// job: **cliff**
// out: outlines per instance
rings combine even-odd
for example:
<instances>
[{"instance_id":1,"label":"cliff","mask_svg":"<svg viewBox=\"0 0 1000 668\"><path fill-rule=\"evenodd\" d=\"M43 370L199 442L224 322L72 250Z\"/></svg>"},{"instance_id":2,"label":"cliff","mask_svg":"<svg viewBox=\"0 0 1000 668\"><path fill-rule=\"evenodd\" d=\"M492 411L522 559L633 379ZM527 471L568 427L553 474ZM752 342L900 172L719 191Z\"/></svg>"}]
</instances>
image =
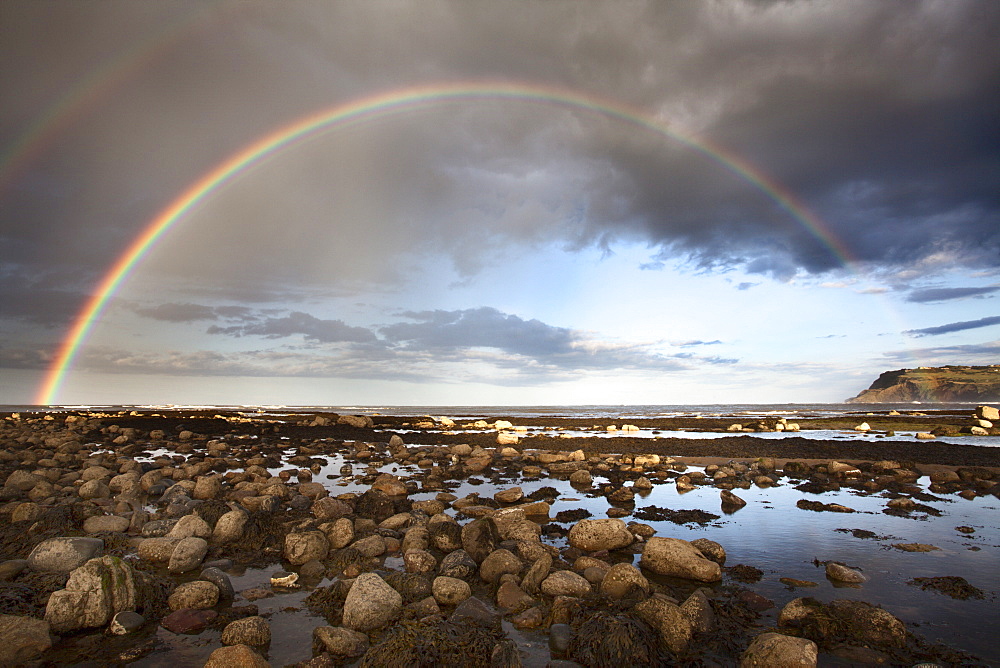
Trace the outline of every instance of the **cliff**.
<instances>
[{"instance_id":1,"label":"cliff","mask_svg":"<svg viewBox=\"0 0 1000 668\"><path fill-rule=\"evenodd\" d=\"M903 369L884 372L870 386L855 397L848 399L848 403L949 402L1000 402L1000 365L983 366L963 366L921 367L914 369Z\"/></svg>"}]
</instances>

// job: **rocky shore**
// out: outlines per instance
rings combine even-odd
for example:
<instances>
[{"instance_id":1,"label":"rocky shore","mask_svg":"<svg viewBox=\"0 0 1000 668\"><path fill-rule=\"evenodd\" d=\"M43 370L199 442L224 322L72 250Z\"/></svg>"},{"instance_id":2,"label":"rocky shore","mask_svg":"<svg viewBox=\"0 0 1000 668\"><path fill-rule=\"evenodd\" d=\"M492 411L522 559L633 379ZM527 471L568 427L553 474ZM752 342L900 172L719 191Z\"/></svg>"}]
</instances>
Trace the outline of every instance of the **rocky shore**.
<instances>
[{"instance_id":1,"label":"rocky shore","mask_svg":"<svg viewBox=\"0 0 1000 668\"><path fill-rule=\"evenodd\" d=\"M204 638L196 665L403 666L814 665L827 662L909 665L924 662L976 664L980 658L921 636L889 611L850 595L823 602L807 594L818 583L787 577L780 581L797 594L780 605L753 590L763 573L752 564L727 564L726 546L706 538L684 540L650 525L709 522L719 515L635 504L656 487L670 485L679 493L716 488L720 512L735 512L745 503L742 490L792 486L814 495L842 489L880 500L886 515L936 514L928 499L1000 498L1000 448L939 444L928 438L909 442L755 438L755 432L817 427L774 419L735 425L731 419L665 419L627 426L643 429L704 429L742 433L718 439L636 438L625 434L607 438L608 425L556 418L518 423L496 416L462 425L446 418L317 415L249 416L238 412L8 414L0 423L0 620L2 665L155 665L155 659L178 664L168 637ZM972 424L994 435L989 406L974 416L864 415L867 431L912 428L959 433ZM523 481L567 481L576 495L604 502L605 518L582 508L552 512L562 492L546 484L526 493ZM274 629L282 616L300 612L313 621L310 647L284 648ZM922 578L912 585L975 601L994 595L957 576ZM825 578L851 595L873 576L833 558L821 564ZM853 514L845 505L802 498L801 512ZM266 582L241 590L233 581L248 568L266 572ZM901 552L933 551L934 545L901 542L890 547ZM563 437L559 431L604 430L605 435ZM858 429L853 415L837 427L830 428ZM278 609L265 605L271 600L295 603ZM453 493L465 484L483 491Z\"/></svg>"}]
</instances>

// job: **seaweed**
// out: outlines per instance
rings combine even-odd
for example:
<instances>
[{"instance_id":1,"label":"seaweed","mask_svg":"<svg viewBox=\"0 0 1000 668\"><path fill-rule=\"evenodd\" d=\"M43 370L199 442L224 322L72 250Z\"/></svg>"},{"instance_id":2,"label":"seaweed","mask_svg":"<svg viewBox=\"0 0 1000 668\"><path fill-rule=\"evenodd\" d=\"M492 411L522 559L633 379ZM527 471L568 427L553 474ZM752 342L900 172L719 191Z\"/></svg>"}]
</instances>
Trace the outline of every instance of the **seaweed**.
<instances>
[{"instance_id":1,"label":"seaweed","mask_svg":"<svg viewBox=\"0 0 1000 668\"><path fill-rule=\"evenodd\" d=\"M568 655L571 659L585 666L622 666L629 665L660 666L671 665L667 658L659 654L657 633L644 622L627 614L614 614L599 611L591 615L576 630L569 644Z\"/></svg>"},{"instance_id":2,"label":"seaweed","mask_svg":"<svg viewBox=\"0 0 1000 668\"><path fill-rule=\"evenodd\" d=\"M389 630L380 642L368 650L359 664L359 668L428 668L440 666L464 666L470 668L488 668L495 648L506 640L502 631L475 624L455 624L445 621L434 622L412 621L402 621ZM500 649L501 654L509 653L504 649Z\"/></svg>"}]
</instances>

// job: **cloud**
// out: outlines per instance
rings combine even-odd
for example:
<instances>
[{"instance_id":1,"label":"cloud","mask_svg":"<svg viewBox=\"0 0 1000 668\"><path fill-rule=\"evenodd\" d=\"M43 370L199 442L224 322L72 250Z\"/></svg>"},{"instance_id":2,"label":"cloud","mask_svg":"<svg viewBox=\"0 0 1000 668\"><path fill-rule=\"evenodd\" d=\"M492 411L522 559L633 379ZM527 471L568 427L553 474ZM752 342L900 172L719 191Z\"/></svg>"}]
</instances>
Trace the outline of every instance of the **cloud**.
<instances>
[{"instance_id":1,"label":"cloud","mask_svg":"<svg viewBox=\"0 0 1000 668\"><path fill-rule=\"evenodd\" d=\"M702 346L722 344L722 341L717 339L709 341L697 340L693 340L678 342L671 344L683 348L686 347Z\"/></svg>"},{"instance_id":2,"label":"cloud","mask_svg":"<svg viewBox=\"0 0 1000 668\"><path fill-rule=\"evenodd\" d=\"M943 325L919 329L905 331L904 333L918 337L943 334L995 325L1000 324L1000 316L991 316L972 321L965 321L955 322Z\"/></svg>"},{"instance_id":3,"label":"cloud","mask_svg":"<svg viewBox=\"0 0 1000 668\"><path fill-rule=\"evenodd\" d=\"M883 357L913 366L938 366L950 364L965 365L980 365L995 364L1000 354L1000 340L996 340L977 344L969 344L891 351L883 353Z\"/></svg>"},{"instance_id":4,"label":"cloud","mask_svg":"<svg viewBox=\"0 0 1000 668\"><path fill-rule=\"evenodd\" d=\"M208 328L207 334L239 337L250 336L261 336L268 339L276 339L302 335L308 340L324 343L342 342L363 343L375 342L377 336L367 328L348 325L341 320L324 320L303 312L293 312L286 316L266 318L260 321L224 327L214 325Z\"/></svg>"},{"instance_id":5,"label":"cloud","mask_svg":"<svg viewBox=\"0 0 1000 668\"><path fill-rule=\"evenodd\" d=\"M906 297L906 301L917 303L927 303L984 296L999 291L1000 287L996 286L988 287L966 287L944 288L931 288L919 290L915 290Z\"/></svg>"}]
</instances>

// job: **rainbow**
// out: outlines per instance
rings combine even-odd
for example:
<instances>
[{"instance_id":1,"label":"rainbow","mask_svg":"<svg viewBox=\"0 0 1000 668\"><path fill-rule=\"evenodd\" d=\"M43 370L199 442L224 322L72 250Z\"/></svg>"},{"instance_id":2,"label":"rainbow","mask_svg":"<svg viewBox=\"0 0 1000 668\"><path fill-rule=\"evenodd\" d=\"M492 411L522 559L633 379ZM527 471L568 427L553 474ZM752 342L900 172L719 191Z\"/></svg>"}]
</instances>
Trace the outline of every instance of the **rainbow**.
<instances>
[{"instance_id":1,"label":"rainbow","mask_svg":"<svg viewBox=\"0 0 1000 668\"><path fill-rule=\"evenodd\" d=\"M196 180L153 219L104 275L94 293L77 316L59 348L36 396L35 404L53 404L61 385L77 354L93 327L100 319L110 299L137 265L163 235L208 196L267 158L306 140L349 124L368 121L445 103L480 100L509 101L550 105L595 113L669 137L720 164L766 194L828 248L846 265L851 263L851 255L840 241L826 229L825 225L786 189L745 160L706 139L684 131L638 108L595 96L553 86L506 82L461 82L431 84L387 91L333 106L294 121L275 130L251 143Z\"/></svg>"},{"instance_id":2,"label":"rainbow","mask_svg":"<svg viewBox=\"0 0 1000 668\"><path fill-rule=\"evenodd\" d=\"M203 28L223 18L225 6L217 2L201 4L164 27L158 25L153 35L136 40L127 49L108 57L69 87L10 144L0 151L0 193L10 186L20 171L54 144L59 135L119 87L124 84L198 28Z\"/></svg>"}]
</instances>

